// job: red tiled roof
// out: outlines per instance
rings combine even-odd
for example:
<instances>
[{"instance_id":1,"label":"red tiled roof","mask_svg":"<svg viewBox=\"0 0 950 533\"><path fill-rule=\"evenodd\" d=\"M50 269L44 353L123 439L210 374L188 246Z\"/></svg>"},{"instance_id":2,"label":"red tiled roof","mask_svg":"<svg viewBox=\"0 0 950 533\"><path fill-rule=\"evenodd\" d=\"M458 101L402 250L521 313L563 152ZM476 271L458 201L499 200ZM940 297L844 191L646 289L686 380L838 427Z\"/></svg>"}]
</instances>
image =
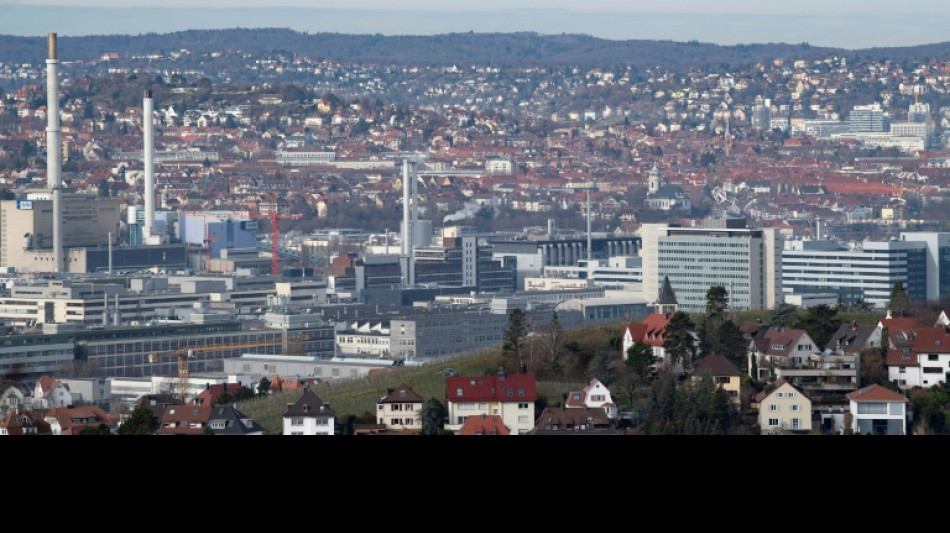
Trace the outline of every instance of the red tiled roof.
<instances>
[{"instance_id":1,"label":"red tiled roof","mask_svg":"<svg viewBox=\"0 0 950 533\"><path fill-rule=\"evenodd\" d=\"M644 318L641 323L646 329L642 339L636 339L652 346L662 346L664 342L667 331L667 325L672 315L671 314L653 313Z\"/></svg>"},{"instance_id":2,"label":"red tiled roof","mask_svg":"<svg viewBox=\"0 0 950 533\"><path fill-rule=\"evenodd\" d=\"M483 414L478 416L473 416L467 417L458 431L456 435L509 435L510 433L508 429L504 424L500 415L489 415Z\"/></svg>"},{"instance_id":3,"label":"red tiled roof","mask_svg":"<svg viewBox=\"0 0 950 533\"><path fill-rule=\"evenodd\" d=\"M950 353L950 331L942 327L935 327L933 328L918 328L916 337L913 342L913 351L920 353Z\"/></svg>"},{"instance_id":4,"label":"red tiled roof","mask_svg":"<svg viewBox=\"0 0 950 533\"><path fill-rule=\"evenodd\" d=\"M451 376L446 379L446 392L447 400L451 402L486 401L534 402L537 398L535 378L533 374L514 374L505 376L478 376L474 377L460 376Z\"/></svg>"},{"instance_id":5,"label":"red tiled roof","mask_svg":"<svg viewBox=\"0 0 950 533\"><path fill-rule=\"evenodd\" d=\"M879 385L875 384L854 391L846 395L849 399L855 401L869 401L908 402L909 400L903 395L885 388Z\"/></svg>"},{"instance_id":6,"label":"red tiled roof","mask_svg":"<svg viewBox=\"0 0 950 533\"><path fill-rule=\"evenodd\" d=\"M910 349L890 348L887 353L886 358L886 366L918 366L919 362L917 353Z\"/></svg>"}]
</instances>

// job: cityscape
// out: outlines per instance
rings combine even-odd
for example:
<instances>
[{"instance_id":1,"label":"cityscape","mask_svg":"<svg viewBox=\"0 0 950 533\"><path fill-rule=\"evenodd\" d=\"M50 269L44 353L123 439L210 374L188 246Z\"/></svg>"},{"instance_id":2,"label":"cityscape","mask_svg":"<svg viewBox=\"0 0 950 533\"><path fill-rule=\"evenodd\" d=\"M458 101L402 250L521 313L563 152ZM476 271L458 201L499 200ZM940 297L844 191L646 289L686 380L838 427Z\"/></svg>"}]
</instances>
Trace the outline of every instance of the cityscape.
<instances>
[{"instance_id":1,"label":"cityscape","mask_svg":"<svg viewBox=\"0 0 950 533\"><path fill-rule=\"evenodd\" d=\"M158 434L359 435L941 434L947 432L942 392L950 369L950 119L950 50L937 45L881 50L846 50L808 45L719 46L691 41L641 43L649 58L599 37L528 34L449 34L411 38L370 35L313 36L288 30L246 29L128 37L0 37L0 435Z\"/></svg>"}]
</instances>

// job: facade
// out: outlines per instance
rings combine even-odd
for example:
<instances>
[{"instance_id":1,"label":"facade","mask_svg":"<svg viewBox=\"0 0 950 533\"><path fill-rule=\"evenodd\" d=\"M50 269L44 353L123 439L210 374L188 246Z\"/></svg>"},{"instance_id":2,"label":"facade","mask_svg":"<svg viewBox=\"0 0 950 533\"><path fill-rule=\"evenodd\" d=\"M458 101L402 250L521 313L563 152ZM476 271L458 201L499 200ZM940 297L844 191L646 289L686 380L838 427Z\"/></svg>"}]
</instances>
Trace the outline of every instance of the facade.
<instances>
[{"instance_id":1,"label":"facade","mask_svg":"<svg viewBox=\"0 0 950 533\"><path fill-rule=\"evenodd\" d=\"M850 249L835 241L816 240L812 241L786 241L782 256L782 286L786 292L795 294L826 293L836 294L840 302L849 306L866 303L882 308L888 304L895 282L902 282L909 298L919 301L927 299L928 293L937 293L938 289L929 287L928 277L936 279L940 274L929 272L928 261L933 263L935 258L928 260L929 250L925 241L864 241L861 246Z\"/></svg>"},{"instance_id":2,"label":"facade","mask_svg":"<svg viewBox=\"0 0 950 533\"><path fill-rule=\"evenodd\" d=\"M43 375L37 381L34 387L32 401L32 406L34 410L45 409L50 409L73 406L73 399L68 387L63 382L54 379L47 375Z\"/></svg>"},{"instance_id":3,"label":"facade","mask_svg":"<svg viewBox=\"0 0 950 533\"><path fill-rule=\"evenodd\" d=\"M390 319L390 350L392 358L410 361L416 360L423 361L459 355L501 345L503 338L503 331L508 321L507 315L478 311L452 311L445 309L422 311Z\"/></svg>"},{"instance_id":4,"label":"facade","mask_svg":"<svg viewBox=\"0 0 950 533\"><path fill-rule=\"evenodd\" d=\"M517 274L516 287L525 287L525 278L542 276L546 267L567 266L577 266L580 260L588 260L588 238L554 238L550 235L549 238L537 240L488 240L494 258L513 257ZM602 260L618 256L638 256L641 239L637 237L591 236L590 243L590 260Z\"/></svg>"},{"instance_id":5,"label":"facade","mask_svg":"<svg viewBox=\"0 0 950 533\"><path fill-rule=\"evenodd\" d=\"M916 328L912 344L909 350L904 347L900 347L889 350L886 360L889 379L897 384L903 389L908 389L912 387L921 387L928 388L938 385L944 385L948 382L947 377L950 372L950 329L943 327L934 327L930 328Z\"/></svg>"},{"instance_id":6,"label":"facade","mask_svg":"<svg viewBox=\"0 0 950 533\"><path fill-rule=\"evenodd\" d=\"M36 193L23 200L0 200L0 225L3 229L0 239L0 265L15 268L19 271L42 272L56 271L53 264L53 216L52 195L48 193ZM116 243L119 234L120 208L118 199L98 198L82 194L64 193L63 198L63 249L82 247L100 247L104 250L109 244L109 235ZM68 264L61 267L61 271L73 271Z\"/></svg>"},{"instance_id":7,"label":"facade","mask_svg":"<svg viewBox=\"0 0 950 533\"><path fill-rule=\"evenodd\" d=\"M309 388L305 388L303 392L296 402L289 404L282 414L283 420L283 435L335 435L335 412Z\"/></svg>"},{"instance_id":8,"label":"facade","mask_svg":"<svg viewBox=\"0 0 950 533\"><path fill-rule=\"evenodd\" d=\"M890 121L888 116L879 103L865 105L855 105L852 110L849 116L849 132L887 132L890 128Z\"/></svg>"},{"instance_id":9,"label":"facade","mask_svg":"<svg viewBox=\"0 0 950 533\"><path fill-rule=\"evenodd\" d=\"M222 250L229 249L238 249L257 248L257 221L243 216L239 213L223 211L210 211L197 213L185 213L181 215L178 228L178 238L182 243L198 245L207 250L203 255L209 259L222 259Z\"/></svg>"},{"instance_id":10,"label":"facade","mask_svg":"<svg viewBox=\"0 0 950 533\"><path fill-rule=\"evenodd\" d=\"M879 435L905 435L910 416L908 408L909 400L900 393L894 392L875 384L853 391L847 395L852 421L850 429L854 434Z\"/></svg>"},{"instance_id":11,"label":"facade","mask_svg":"<svg viewBox=\"0 0 950 533\"><path fill-rule=\"evenodd\" d=\"M782 301L782 266L781 261L782 239L776 228L755 229L746 227L744 219L707 219L702 227L680 227L663 224L642 224L641 229L643 241L643 291L647 297L658 294L662 280L667 276L677 296L680 311L700 313L705 311L706 295L710 287L718 285L726 288L730 302L730 308L736 310L755 310L772 309Z\"/></svg>"},{"instance_id":12,"label":"facade","mask_svg":"<svg viewBox=\"0 0 950 533\"><path fill-rule=\"evenodd\" d=\"M758 424L761 434L765 435L799 433L810 433L812 429L812 403L809 397L785 380L779 379L773 385L759 393L755 399L758 406Z\"/></svg>"},{"instance_id":13,"label":"facade","mask_svg":"<svg viewBox=\"0 0 950 533\"><path fill-rule=\"evenodd\" d=\"M596 378L592 378L587 386L581 391L573 391L568 393L568 397L565 401L565 408L574 408L593 409L598 408L603 409L609 419L613 420L618 417L619 411L611 396L609 389Z\"/></svg>"},{"instance_id":14,"label":"facade","mask_svg":"<svg viewBox=\"0 0 950 533\"><path fill-rule=\"evenodd\" d=\"M691 374L693 383L707 376L713 381L716 386L723 389L737 408L740 404L740 389L742 373L734 364L721 355L711 354L700 358L694 361L694 366Z\"/></svg>"},{"instance_id":15,"label":"facade","mask_svg":"<svg viewBox=\"0 0 950 533\"><path fill-rule=\"evenodd\" d=\"M422 431L421 411L424 402L423 398L414 392L411 387L405 384L400 384L377 402L377 423L386 426L386 430L397 430Z\"/></svg>"},{"instance_id":16,"label":"facade","mask_svg":"<svg viewBox=\"0 0 950 533\"><path fill-rule=\"evenodd\" d=\"M899 242L908 242L923 243L926 249L925 258L925 273L926 289L923 300L934 301L950 293L950 233L944 232L901 232L898 237ZM906 291L908 283L904 283Z\"/></svg>"},{"instance_id":17,"label":"facade","mask_svg":"<svg viewBox=\"0 0 950 533\"><path fill-rule=\"evenodd\" d=\"M445 429L458 432L467 418L484 414L499 415L512 435L525 435L534 428L534 406L537 396L534 374L519 374L507 375L501 373L496 376L452 376L446 378L446 402L448 413Z\"/></svg>"},{"instance_id":18,"label":"facade","mask_svg":"<svg viewBox=\"0 0 950 533\"><path fill-rule=\"evenodd\" d=\"M775 368L780 367L784 368L804 365L810 360L810 356L821 351L805 330L799 329L771 326L765 332L754 336L750 342L748 354L749 360L749 372L753 369L752 360L755 359L755 366L758 370L758 376L749 376L761 380L775 375Z\"/></svg>"}]
</instances>

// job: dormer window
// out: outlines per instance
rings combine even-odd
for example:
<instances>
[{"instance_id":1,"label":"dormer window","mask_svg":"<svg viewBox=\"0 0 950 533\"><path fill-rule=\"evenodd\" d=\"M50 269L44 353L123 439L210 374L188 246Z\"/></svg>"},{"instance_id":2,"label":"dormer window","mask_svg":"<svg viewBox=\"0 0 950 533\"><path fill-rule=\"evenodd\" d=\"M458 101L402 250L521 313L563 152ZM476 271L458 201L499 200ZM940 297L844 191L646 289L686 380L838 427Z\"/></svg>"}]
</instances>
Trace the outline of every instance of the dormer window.
<instances>
[{"instance_id":1,"label":"dormer window","mask_svg":"<svg viewBox=\"0 0 950 533\"><path fill-rule=\"evenodd\" d=\"M403 398L406 397L406 391L404 390L400 390L399 392L399 396Z\"/></svg>"}]
</instances>

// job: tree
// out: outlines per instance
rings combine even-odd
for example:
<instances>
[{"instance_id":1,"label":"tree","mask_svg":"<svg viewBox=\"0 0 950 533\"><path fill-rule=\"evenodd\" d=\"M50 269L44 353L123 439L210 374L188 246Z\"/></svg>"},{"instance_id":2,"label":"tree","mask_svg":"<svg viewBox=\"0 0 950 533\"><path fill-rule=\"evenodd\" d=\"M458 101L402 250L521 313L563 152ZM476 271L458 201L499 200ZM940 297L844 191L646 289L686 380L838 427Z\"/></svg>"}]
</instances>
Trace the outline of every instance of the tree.
<instances>
[{"instance_id":1,"label":"tree","mask_svg":"<svg viewBox=\"0 0 950 533\"><path fill-rule=\"evenodd\" d=\"M518 372L524 372L525 368L523 357L523 352L524 346L528 333L528 327L526 317L524 313L521 309L515 309L509 313L509 320L507 325L504 330L502 352L505 356L514 360L517 366Z\"/></svg>"},{"instance_id":2,"label":"tree","mask_svg":"<svg viewBox=\"0 0 950 533\"><path fill-rule=\"evenodd\" d=\"M427 435L439 435L444 427L444 422L447 415L447 410L441 401L433 397L426 401L422 407L420 413L422 428L422 434Z\"/></svg>"},{"instance_id":3,"label":"tree","mask_svg":"<svg viewBox=\"0 0 950 533\"><path fill-rule=\"evenodd\" d=\"M608 351L599 351L589 365L586 374L586 379L589 381L595 378L599 380L604 386L609 387L617 379L617 371L614 365L616 354Z\"/></svg>"},{"instance_id":4,"label":"tree","mask_svg":"<svg viewBox=\"0 0 950 533\"><path fill-rule=\"evenodd\" d=\"M116 434L121 435L152 435L159 428L160 422L149 410L143 407L137 407L130 415L117 429Z\"/></svg>"},{"instance_id":5,"label":"tree","mask_svg":"<svg viewBox=\"0 0 950 533\"><path fill-rule=\"evenodd\" d=\"M745 335L737 324L733 320L727 319L720 325L717 333L718 341L718 353L728 359L741 368L744 364L748 347L748 341Z\"/></svg>"},{"instance_id":6,"label":"tree","mask_svg":"<svg viewBox=\"0 0 950 533\"><path fill-rule=\"evenodd\" d=\"M695 341L693 334L694 325L689 315L682 311L676 311L671 317L667 325L667 335L664 341L664 348L674 366L678 364L682 365L684 370L688 369L697 355Z\"/></svg>"},{"instance_id":7,"label":"tree","mask_svg":"<svg viewBox=\"0 0 950 533\"><path fill-rule=\"evenodd\" d=\"M875 348L870 348L862 351L860 357L860 376L862 385L878 384L883 385L890 384L887 368L885 364L884 358L879 350Z\"/></svg>"},{"instance_id":8,"label":"tree","mask_svg":"<svg viewBox=\"0 0 950 533\"><path fill-rule=\"evenodd\" d=\"M721 349L719 335L719 331L725 317L725 314L728 307L729 296L724 286L714 285L707 290L706 297L706 313L699 331L700 338L704 352L711 353L719 353Z\"/></svg>"},{"instance_id":9,"label":"tree","mask_svg":"<svg viewBox=\"0 0 950 533\"><path fill-rule=\"evenodd\" d=\"M108 425L101 423L95 426L87 426L81 429L78 434L81 435L111 435L112 433Z\"/></svg>"},{"instance_id":10,"label":"tree","mask_svg":"<svg viewBox=\"0 0 950 533\"><path fill-rule=\"evenodd\" d=\"M271 385L271 381L266 377L262 376L257 386L257 396L265 396L269 394Z\"/></svg>"},{"instance_id":11,"label":"tree","mask_svg":"<svg viewBox=\"0 0 950 533\"><path fill-rule=\"evenodd\" d=\"M556 310L552 315L549 325L539 338L544 354L547 358L551 366L551 370L554 374L558 374L561 370L561 358L564 352L565 333L559 322Z\"/></svg>"},{"instance_id":12,"label":"tree","mask_svg":"<svg viewBox=\"0 0 950 533\"><path fill-rule=\"evenodd\" d=\"M656 362L656 357L653 353L653 347L643 342L637 341L626 351L626 357L624 362L627 368L636 374L639 380L643 381L651 372Z\"/></svg>"},{"instance_id":13,"label":"tree","mask_svg":"<svg viewBox=\"0 0 950 533\"><path fill-rule=\"evenodd\" d=\"M799 308L791 304L783 303L774 308L770 314L769 319L769 325L776 327L788 327L796 321Z\"/></svg>"},{"instance_id":14,"label":"tree","mask_svg":"<svg viewBox=\"0 0 950 533\"><path fill-rule=\"evenodd\" d=\"M907 294L902 281L896 281L893 286L890 298L889 309L894 317L901 316L905 316L911 311L911 303L908 295Z\"/></svg>"},{"instance_id":15,"label":"tree","mask_svg":"<svg viewBox=\"0 0 950 533\"><path fill-rule=\"evenodd\" d=\"M821 304L807 309L803 314L799 316L795 324L796 328L805 330L816 344L818 349L822 350L840 326L842 322L841 317L837 315L837 309L831 307L826 304Z\"/></svg>"}]
</instances>

